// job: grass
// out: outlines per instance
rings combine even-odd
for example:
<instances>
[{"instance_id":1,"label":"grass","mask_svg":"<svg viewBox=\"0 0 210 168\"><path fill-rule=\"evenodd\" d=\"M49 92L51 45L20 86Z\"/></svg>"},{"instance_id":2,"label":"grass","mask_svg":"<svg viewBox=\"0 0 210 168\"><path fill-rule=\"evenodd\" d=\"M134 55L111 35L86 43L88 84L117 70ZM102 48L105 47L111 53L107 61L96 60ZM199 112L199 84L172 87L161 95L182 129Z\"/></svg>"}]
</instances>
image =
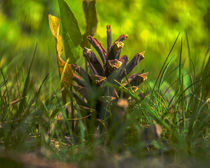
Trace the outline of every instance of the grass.
<instances>
[{"instance_id":1,"label":"grass","mask_svg":"<svg viewBox=\"0 0 210 168\"><path fill-rule=\"evenodd\" d=\"M184 70L183 53L183 44L181 39L178 55L171 56L172 51L178 43L179 35L178 35L162 67L156 80L149 79L139 90L146 92L143 100L138 98L136 93L128 91L121 86L121 90L131 95L133 99L129 102L129 106L125 116L119 119L112 116L113 124L108 129L103 121L96 120L93 113L90 120L78 109L77 105L74 101L74 117L66 115L66 110L69 106L69 103L63 105L60 86L60 82L54 74L54 70L45 76L42 80L34 78L32 69L34 59L36 59L36 47L27 71L23 69L15 62L13 63L17 68L15 72L10 70L6 65L0 68L1 75L0 82L0 153L8 152L8 155L0 155L0 163L7 165L9 163L5 161L7 157L14 160L14 165L20 162L11 157L15 153L32 153L49 160L55 160L63 162L69 162L84 167L97 167L101 166L108 167L138 166L147 167L172 166L189 167L208 167L209 145L209 102L206 88L209 77L210 58L208 49L201 71L195 73L194 64L191 58L189 43L187 37L188 51L188 55L190 58L190 71ZM162 129L161 138L157 138L156 133L150 126L157 123ZM104 132L98 132L95 126L96 122L103 128ZM148 134L144 134L147 127ZM70 91L66 90L67 94L71 94Z\"/></svg>"}]
</instances>

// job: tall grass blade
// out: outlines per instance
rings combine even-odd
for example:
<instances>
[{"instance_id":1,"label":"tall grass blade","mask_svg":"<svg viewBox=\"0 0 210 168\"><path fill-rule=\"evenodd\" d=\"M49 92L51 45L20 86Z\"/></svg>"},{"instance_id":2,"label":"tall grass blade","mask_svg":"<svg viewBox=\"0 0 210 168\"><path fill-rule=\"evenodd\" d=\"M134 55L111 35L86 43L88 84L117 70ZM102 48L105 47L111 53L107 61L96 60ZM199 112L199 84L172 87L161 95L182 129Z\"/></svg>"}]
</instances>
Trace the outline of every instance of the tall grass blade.
<instances>
[{"instance_id":1,"label":"tall grass blade","mask_svg":"<svg viewBox=\"0 0 210 168\"><path fill-rule=\"evenodd\" d=\"M188 33L186 31L186 38L188 53L189 61L190 71L192 74L192 79L195 79L195 66L193 61L191 55L190 45L188 37Z\"/></svg>"},{"instance_id":2,"label":"tall grass blade","mask_svg":"<svg viewBox=\"0 0 210 168\"><path fill-rule=\"evenodd\" d=\"M154 86L152 90L152 94L153 93L159 79L165 66L166 62L167 62L170 55L174 48L180 34L181 33L179 33L176 38L174 42L172 47L171 48L171 49L168 54L163 64L163 66L162 66L157 78L155 82Z\"/></svg>"},{"instance_id":3,"label":"tall grass blade","mask_svg":"<svg viewBox=\"0 0 210 168\"><path fill-rule=\"evenodd\" d=\"M3 81L1 85L3 86L4 85L6 89L6 93L7 97L6 100L7 98L6 103L8 108L10 97L9 96L9 92L7 84L7 81L4 74L2 69L0 69L1 73L2 78L3 76Z\"/></svg>"},{"instance_id":4,"label":"tall grass blade","mask_svg":"<svg viewBox=\"0 0 210 168\"><path fill-rule=\"evenodd\" d=\"M26 78L24 85L23 91L22 93L22 97L26 97L28 89L29 89L30 79L30 75L33 62L36 54L37 48L37 44L36 44L32 58L31 62L30 63L30 64ZM25 105L26 103L26 99L24 99L20 102L18 110L16 113L15 117L19 117L20 115L24 110Z\"/></svg>"},{"instance_id":5,"label":"tall grass blade","mask_svg":"<svg viewBox=\"0 0 210 168\"><path fill-rule=\"evenodd\" d=\"M164 67L162 74L161 72L160 82L159 80L158 91L164 79L166 73L169 67L173 61L174 57L175 56L173 56L166 65L165 68Z\"/></svg>"}]
</instances>

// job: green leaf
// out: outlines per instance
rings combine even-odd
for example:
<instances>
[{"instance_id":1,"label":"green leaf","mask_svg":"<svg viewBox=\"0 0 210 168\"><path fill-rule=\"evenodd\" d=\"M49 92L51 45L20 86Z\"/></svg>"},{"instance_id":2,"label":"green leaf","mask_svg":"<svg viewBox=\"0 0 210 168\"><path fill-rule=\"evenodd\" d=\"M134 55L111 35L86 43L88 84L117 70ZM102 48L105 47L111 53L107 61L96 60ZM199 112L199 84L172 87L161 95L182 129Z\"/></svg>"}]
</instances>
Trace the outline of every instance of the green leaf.
<instances>
[{"instance_id":1,"label":"green leaf","mask_svg":"<svg viewBox=\"0 0 210 168\"><path fill-rule=\"evenodd\" d=\"M68 0L58 0L60 10L60 14L62 27L62 34L64 46L64 49L66 58L70 58L69 59L70 64L75 63L78 58L78 48L81 43L82 39L82 37L78 24L77 20L74 15L67 1Z\"/></svg>"},{"instance_id":2,"label":"green leaf","mask_svg":"<svg viewBox=\"0 0 210 168\"><path fill-rule=\"evenodd\" d=\"M86 47L90 48L90 44L88 40L87 41L87 36L89 35L94 36L94 35L96 31L98 21L97 17L96 8L96 1L94 0L83 0L83 8L85 16L86 22L86 31L84 35L83 34L83 38L82 47Z\"/></svg>"}]
</instances>

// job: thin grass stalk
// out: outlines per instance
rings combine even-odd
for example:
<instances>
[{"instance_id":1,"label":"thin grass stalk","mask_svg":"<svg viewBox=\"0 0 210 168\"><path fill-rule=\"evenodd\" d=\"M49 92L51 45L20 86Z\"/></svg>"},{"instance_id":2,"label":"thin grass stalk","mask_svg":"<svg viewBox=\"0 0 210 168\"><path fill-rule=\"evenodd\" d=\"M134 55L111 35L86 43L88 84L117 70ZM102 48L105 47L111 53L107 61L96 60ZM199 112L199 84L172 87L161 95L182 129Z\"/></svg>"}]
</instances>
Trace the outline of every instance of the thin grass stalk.
<instances>
[{"instance_id":1,"label":"thin grass stalk","mask_svg":"<svg viewBox=\"0 0 210 168\"><path fill-rule=\"evenodd\" d=\"M3 76L3 81L1 85L4 86L5 86L6 90L7 95L6 93L7 97L6 102L8 108L9 106L9 100L10 100L9 96L9 92L7 84L7 81L5 77L2 69L0 69L1 73L2 78Z\"/></svg>"},{"instance_id":2,"label":"thin grass stalk","mask_svg":"<svg viewBox=\"0 0 210 168\"><path fill-rule=\"evenodd\" d=\"M176 38L174 42L172 47L171 48L171 49L168 54L163 64L163 66L162 66L157 78L153 87L152 92L153 93L157 83L163 70L168 59L171 53L172 52L175 45L177 41L180 34L181 33L179 33Z\"/></svg>"},{"instance_id":3,"label":"thin grass stalk","mask_svg":"<svg viewBox=\"0 0 210 168\"><path fill-rule=\"evenodd\" d=\"M195 71L195 67L194 63L192 59L191 53L189 39L188 38L188 34L186 31L186 38L187 44L188 54L189 60L190 72L192 72L192 79L196 79L195 76L196 75Z\"/></svg>"},{"instance_id":4,"label":"thin grass stalk","mask_svg":"<svg viewBox=\"0 0 210 168\"><path fill-rule=\"evenodd\" d=\"M27 94L28 89L30 81L30 77L32 65L33 64L37 49L38 45L36 44L32 58L31 62L30 63L29 69L28 70L26 79L24 84L24 88L22 92L22 96L20 97L25 97ZM24 109L25 103L26 103L26 99L24 99L20 102L18 110L16 113L15 118L19 116L20 114Z\"/></svg>"},{"instance_id":5,"label":"thin grass stalk","mask_svg":"<svg viewBox=\"0 0 210 168\"><path fill-rule=\"evenodd\" d=\"M182 46L183 48L182 37L181 39L180 47L179 62L179 81L180 91L178 92L183 92L183 86L184 88L183 83L184 83L183 79L182 64ZM182 115L183 121L185 121L185 115L184 104L183 100L184 102L184 95L181 96L181 101L180 99L181 103ZM185 130L185 122L183 122L183 130Z\"/></svg>"}]
</instances>

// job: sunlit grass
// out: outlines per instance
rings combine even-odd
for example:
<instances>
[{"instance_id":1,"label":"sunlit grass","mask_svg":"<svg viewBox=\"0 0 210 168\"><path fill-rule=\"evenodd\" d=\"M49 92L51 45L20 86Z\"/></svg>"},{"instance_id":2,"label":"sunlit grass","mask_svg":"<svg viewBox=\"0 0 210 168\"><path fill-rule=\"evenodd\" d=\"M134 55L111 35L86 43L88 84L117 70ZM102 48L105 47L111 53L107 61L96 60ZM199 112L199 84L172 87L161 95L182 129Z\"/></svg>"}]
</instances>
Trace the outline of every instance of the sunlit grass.
<instances>
[{"instance_id":1,"label":"sunlit grass","mask_svg":"<svg viewBox=\"0 0 210 168\"><path fill-rule=\"evenodd\" d=\"M128 93L135 99L130 102L130 106L124 118L114 126L110 130L105 129L102 133L95 132L94 138L88 138L88 133L86 125L87 119L82 119L82 115L78 110L76 119L77 127L72 128L72 120L67 117L65 108L69 105L63 105L59 86L52 86L52 80L48 80L53 76L54 72L50 72L43 80L35 81L32 77L31 67L33 66L33 58L27 73L18 73L14 75L7 69L6 73L1 67L1 72L2 80L0 81L1 97L0 106L2 110L0 117L1 135L0 133L1 145L1 150L13 150L40 153L48 158L52 158L63 161L79 162L84 161L84 163L99 159L94 150L102 150L102 155L110 151L120 157L127 157L123 154L127 152L134 158L160 157L164 159L170 158L172 160L183 161L183 158L187 159L194 159L206 162L207 156L209 152L208 140L209 136L208 124L209 110L207 97L204 96L205 90L203 90L203 78L192 79L191 72L184 74L181 62L176 63L176 59L170 59L174 57L169 55L169 58L163 66L159 76L156 80L149 78L148 82L141 87L146 94L143 100L138 99L137 93ZM150 139L145 140L144 129L152 124L159 124L162 129L162 134L160 139L156 139L155 134L149 132ZM164 81L167 79L168 69L178 66L176 71L172 71L173 77L173 81ZM16 78L21 80L14 81L10 79L11 75ZM179 57L181 57L181 49L179 49ZM102 156L107 160L109 156ZM185 79L184 75L191 76ZM189 80L187 86L185 80ZM205 67L209 66L204 62ZM48 90L51 85L51 91Z\"/></svg>"},{"instance_id":2,"label":"sunlit grass","mask_svg":"<svg viewBox=\"0 0 210 168\"><path fill-rule=\"evenodd\" d=\"M183 1L172 2L135 0L131 1L120 1L117 5L111 1L97 0L97 9L99 21L95 37L106 47L106 34L105 25L112 24L113 39L117 38L119 34L128 34L128 39L121 55L127 53L129 58L133 57L134 53L146 50L144 62L133 71L138 72L143 69L149 73L148 80L141 84L137 93L127 88L115 80L117 87L111 82L106 82L106 87L114 88L129 96L127 110L115 108L112 114L110 109L113 104L108 100L104 119L97 118L94 107L96 98L102 94L100 88L94 87L87 91L92 97L89 110L81 108L72 96L72 88L62 84L64 73L59 75L57 68L56 51L53 39L50 35L47 19L48 10L59 17L55 0L47 10L42 3L29 0L27 5L34 10L27 10L25 6L15 7L12 13L3 11L3 3L0 2L0 38L4 38L0 43L0 167L3 162L8 168L9 161L13 160L14 164L22 162L28 165L32 163L25 163L24 158L31 153L41 158L37 163L43 159L73 163L82 167L99 167L103 165L107 167L138 166L147 167L171 167L175 166L184 167L208 167L209 145L209 122L210 102L209 98L210 64L208 30L207 22L202 18L207 16L208 2L205 0L199 3L194 1ZM81 1L69 2L78 22L82 35L85 30L85 23L82 10ZM77 64L85 68L85 60L82 56L82 50L78 47L74 54ZM8 19L17 13L20 23L13 19ZM71 57L66 59L62 56L66 63L63 68L66 69L68 61L72 61ZM11 1L11 4L23 4L23 2ZM15 157L23 154L27 154L19 159ZM64 102L63 94L67 95ZM13 5L9 8L13 9Z\"/></svg>"}]
</instances>

